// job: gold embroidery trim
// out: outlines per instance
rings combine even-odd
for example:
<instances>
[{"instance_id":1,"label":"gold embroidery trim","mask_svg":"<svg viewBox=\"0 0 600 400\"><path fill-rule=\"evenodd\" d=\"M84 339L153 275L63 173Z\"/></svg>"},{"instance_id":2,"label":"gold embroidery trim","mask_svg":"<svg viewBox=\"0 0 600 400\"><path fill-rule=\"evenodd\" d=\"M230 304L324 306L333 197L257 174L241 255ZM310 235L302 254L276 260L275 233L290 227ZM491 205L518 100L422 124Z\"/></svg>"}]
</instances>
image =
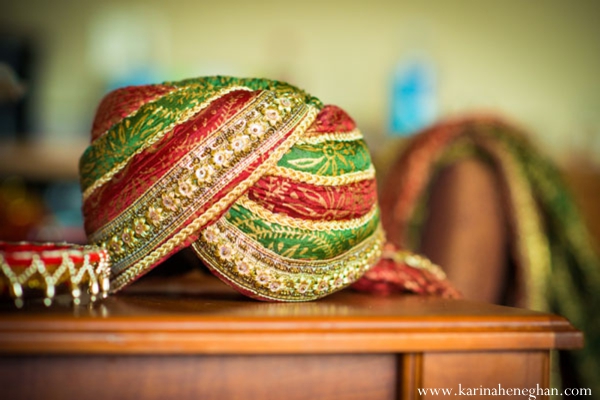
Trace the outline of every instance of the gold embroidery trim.
<instances>
[{"instance_id":1,"label":"gold embroidery trim","mask_svg":"<svg viewBox=\"0 0 600 400\"><path fill-rule=\"evenodd\" d=\"M298 142L298 144L305 144L316 145L324 143L330 141L347 142L351 141L362 140L363 136L359 129L355 129L349 132L340 132L326 133L310 136L305 137Z\"/></svg>"},{"instance_id":2,"label":"gold embroidery trim","mask_svg":"<svg viewBox=\"0 0 600 400\"><path fill-rule=\"evenodd\" d=\"M294 170L286 167L276 166L271 169L268 174L270 176L280 177L289 179L293 181L311 184L319 186L342 186L362 181L375 179L375 169L371 164L369 168L363 171L348 173L337 176L323 176Z\"/></svg>"},{"instance_id":3,"label":"gold embroidery trim","mask_svg":"<svg viewBox=\"0 0 600 400\"><path fill-rule=\"evenodd\" d=\"M339 256L323 260L305 260L283 257L267 249L246 235L222 217L219 221L205 230L204 234L192 245L194 252L230 284L251 293L257 297L265 299L284 301L308 301L322 297L348 286L358 279L379 260L385 238L381 224L371 236Z\"/></svg>"},{"instance_id":4,"label":"gold embroidery trim","mask_svg":"<svg viewBox=\"0 0 600 400\"><path fill-rule=\"evenodd\" d=\"M163 244L151 252L141 260L125 270L113 279L111 286L111 291L117 291L165 256L208 222L212 220L226 209L273 166L280 160L283 156L297 141L316 118L318 111L314 106L308 105L308 111L304 119L281 145L270 154L267 160L253 171L249 177L230 192L214 204L203 214L198 217L170 238Z\"/></svg>"},{"instance_id":5,"label":"gold embroidery trim","mask_svg":"<svg viewBox=\"0 0 600 400\"><path fill-rule=\"evenodd\" d=\"M288 227L306 230L327 231L335 231L355 229L364 226L376 216L378 212L378 204L374 204L367 214L355 219L339 221L339 220L330 221L320 220L308 220L291 217L282 213L274 213L244 195L235 203L247 209L256 216L262 220L269 223L274 223Z\"/></svg>"},{"instance_id":6,"label":"gold embroidery trim","mask_svg":"<svg viewBox=\"0 0 600 400\"><path fill-rule=\"evenodd\" d=\"M150 138L144 141L143 145L135 151L132 155L122 162L118 163L115 167L98 179L86 189L83 192L83 201L86 201L92 193L109 181L131 161L136 156L162 139L166 133L170 132L175 126L186 122L198 113L209 106L213 102L219 98L231 92L240 90L251 91L247 88L238 86L232 87L219 90L214 96L181 114L181 118L165 127Z\"/></svg>"}]
</instances>

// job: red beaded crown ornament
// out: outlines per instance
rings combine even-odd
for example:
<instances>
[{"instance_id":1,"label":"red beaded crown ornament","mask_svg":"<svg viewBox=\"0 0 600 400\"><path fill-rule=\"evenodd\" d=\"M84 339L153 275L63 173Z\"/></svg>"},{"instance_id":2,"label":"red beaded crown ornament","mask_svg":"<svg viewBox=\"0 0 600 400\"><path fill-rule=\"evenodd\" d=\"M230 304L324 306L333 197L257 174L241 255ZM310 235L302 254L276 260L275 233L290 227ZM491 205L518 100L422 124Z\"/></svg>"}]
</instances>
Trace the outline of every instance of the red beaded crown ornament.
<instances>
[{"instance_id":1,"label":"red beaded crown ornament","mask_svg":"<svg viewBox=\"0 0 600 400\"><path fill-rule=\"evenodd\" d=\"M109 277L110 269L108 251L94 246L83 246L67 244L45 243L32 243L26 242L16 243L0 242L0 293L8 293L14 298L17 306L22 306L25 294L31 292L38 296L43 295L45 304L50 305L56 294L62 291L69 291L75 303L79 303L82 293L88 293L92 301L99 297L106 297L109 289Z\"/></svg>"}]
</instances>

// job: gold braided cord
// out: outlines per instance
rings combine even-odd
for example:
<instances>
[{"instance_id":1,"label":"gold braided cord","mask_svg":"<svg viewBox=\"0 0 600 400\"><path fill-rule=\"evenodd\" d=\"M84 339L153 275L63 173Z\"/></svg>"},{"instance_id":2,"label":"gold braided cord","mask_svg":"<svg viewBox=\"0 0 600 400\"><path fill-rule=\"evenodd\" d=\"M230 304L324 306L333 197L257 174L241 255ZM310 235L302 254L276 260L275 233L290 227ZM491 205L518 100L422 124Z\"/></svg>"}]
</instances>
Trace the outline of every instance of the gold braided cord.
<instances>
[{"instance_id":1,"label":"gold braided cord","mask_svg":"<svg viewBox=\"0 0 600 400\"><path fill-rule=\"evenodd\" d=\"M276 166L271 169L268 173L269 176L273 176L285 178L298 182L321 186L344 186L366 180L375 179L375 169L371 164L369 168L363 171L348 173L337 176L323 176L294 170L286 167Z\"/></svg>"},{"instance_id":2,"label":"gold braided cord","mask_svg":"<svg viewBox=\"0 0 600 400\"><path fill-rule=\"evenodd\" d=\"M93 192L109 181L120 171L136 156L159 141L176 126L186 122L219 98L231 92L241 90L250 91L250 89L239 86L235 86L219 90L216 94L207 100L184 112L178 120L168 125L150 138L144 141L143 145L138 148L134 153L122 162L118 163L115 167L98 179L91 185L83 191L83 201L86 201Z\"/></svg>"},{"instance_id":3,"label":"gold braided cord","mask_svg":"<svg viewBox=\"0 0 600 400\"><path fill-rule=\"evenodd\" d=\"M305 144L316 145L331 141L346 142L354 141L364 139L362 134L359 129L355 129L349 132L339 132L325 133L312 136L307 136L301 139L297 144Z\"/></svg>"},{"instance_id":4,"label":"gold braided cord","mask_svg":"<svg viewBox=\"0 0 600 400\"><path fill-rule=\"evenodd\" d=\"M308 105L308 111L303 121L299 124L285 141L269 155L268 159L254 170L249 177L230 192L214 204L203 214L198 217L176 234L137 263L124 271L113 279L111 286L111 291L117 291L165 256L175 248L186 240L194 233L210 221L213 220L227 208L259 179L282 158L285 153L293 146L315 120L319 110L312 105Z\"/></svg>"},{"instance_id":5,"label":"gold braided cord","mask_svg":"<svg viewBox=\"0 0 600 400\"><path fill-rule=\"evenodd\" d=\"M308 220L291 217L282 213L274 213L244 195L235 203L247 209L253 214L265 222L274 223L288 227L305 230L322 231L335 231L355 229L363 226L370 222L378 213L378 204L374 204L369 212L362 216L354 219L340 221L340 220L329 221L325 220Z\"/></svg>"}]
</instances>

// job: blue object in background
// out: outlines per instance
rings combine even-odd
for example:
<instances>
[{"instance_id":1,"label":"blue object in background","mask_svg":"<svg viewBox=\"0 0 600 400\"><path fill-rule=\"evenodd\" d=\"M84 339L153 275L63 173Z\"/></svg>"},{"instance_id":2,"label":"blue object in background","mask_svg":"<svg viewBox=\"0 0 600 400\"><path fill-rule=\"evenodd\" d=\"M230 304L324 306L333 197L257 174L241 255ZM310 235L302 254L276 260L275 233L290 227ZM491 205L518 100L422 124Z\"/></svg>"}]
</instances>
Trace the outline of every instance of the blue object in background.
<instances>
[{"instance_id":1,"label":"blue object in background","mask_svg":"<svg viewBox=\"0 0 600 400\"><path fill-rule=\"evenodd\" d=\"M78 182L63 181L65 182L55 182L49 185L45 190L43 194L43 198L48 214L48 215L40 225L32 238L38 241L64 241L83 244L87 242L83 225L81 189Z\"/></svg>"},{"instance_id":2,"label":"blue object in background","mask_svg":"<svg viewBox=\"0 0 600 400\"><path fill-rule=\"evenodd\" d=\"M107 92L127 86L136 85L140 85L155 84L163 81L164 80L161 73L156 68L149 67L141 67L130 70L122 74L113 76L108 83L107 88Z\"/></svg>"},{"instance_id":3,"label":"blue object in background","mask_svg":"<svg viewBox=\"0 0 600 400\"><path fill-rule=\"evenodd\" d=\"M56 182L49 186L44 193L44 199L46 206L52 214L56 220L61 226L76 227L83 227L83 219L81 211L82 205L81 190L78 182Z\"/></svg>"},{"instance_id":4,"label":"blue object in background","mask_svg":"<svg viewBox=\"0 0 600 400\"><path fill-rule=\"evenodd\" d=\"M431 62L423 58L415 58L398 63L394 71L392 85L390 119L390 133L395 136L407 136L415 133L434 122L437 116L437 91L434 67Z\"/></svg>"}]
</instances>

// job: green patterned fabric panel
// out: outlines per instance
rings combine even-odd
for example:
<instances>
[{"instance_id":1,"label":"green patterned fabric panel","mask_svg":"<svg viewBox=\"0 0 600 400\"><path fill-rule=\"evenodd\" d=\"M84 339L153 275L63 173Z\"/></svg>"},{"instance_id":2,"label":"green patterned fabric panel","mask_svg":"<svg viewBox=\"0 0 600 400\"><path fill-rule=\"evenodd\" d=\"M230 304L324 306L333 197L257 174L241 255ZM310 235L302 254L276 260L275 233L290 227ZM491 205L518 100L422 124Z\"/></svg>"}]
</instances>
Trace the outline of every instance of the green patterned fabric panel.
<instances>
[{"instance_id":1,"label":"green patterned fabric panel","mask_svg":"<svg viewBox=\"0 0 600 400\"><path fill-rule=\"evenodd\" d=\"M379 212L363 225L355 229L323 231L300 229L263 221L246 208L236 204L230 209L226 215L227 220L243 232L266 248L282 256L297 259L328 259L339 255L357 245L372 235L379 224Z\"/></svg>"},{"instance_id":2,"label":"green patterned fabric panel","mask_svg":"<svg viewBox=\"0 0 600 400\"><path fill-rule=\"evenodd\" d=\"M338 176L348 173L366 171L371 165L370 154L366 144L362 139L348 142L336 141L329 141L319 144L298 144L292 147L282 158L278 163L278 167L284 167L307 173L324 176Z\"/></svg>"}]
</instances>

